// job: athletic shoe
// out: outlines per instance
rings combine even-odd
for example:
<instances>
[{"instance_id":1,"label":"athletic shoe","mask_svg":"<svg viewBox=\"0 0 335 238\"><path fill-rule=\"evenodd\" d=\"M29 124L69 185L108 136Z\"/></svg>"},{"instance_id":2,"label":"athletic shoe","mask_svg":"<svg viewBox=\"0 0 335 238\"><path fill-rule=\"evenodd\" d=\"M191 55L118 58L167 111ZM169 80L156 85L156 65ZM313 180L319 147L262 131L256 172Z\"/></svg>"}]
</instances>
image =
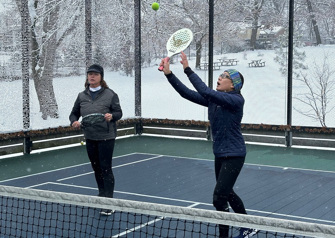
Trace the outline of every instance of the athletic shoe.
<instances>
[{"instance_id":1,"label":"athletic shoe","mask_svg":"<svg viewBox=\"0 0 335 238\"><path fill-rule=\"evenodd\" d=\"M103 215L108 216L112 215L115 211L113 210L104 210L100 211L100 214Z\"/></svg>"},{"instance_id":2,"label":"athletic shoe","mask_svg":"<svg viewBox=\"0 0 335 238\"><path fill-rule=\"evenodd\" d=\"M240 234L237 236L233 238L249 238L253 236L258 233L258 230L254 229L245 228L241 228L240 230Z\"/></svg>"}]
</instances>

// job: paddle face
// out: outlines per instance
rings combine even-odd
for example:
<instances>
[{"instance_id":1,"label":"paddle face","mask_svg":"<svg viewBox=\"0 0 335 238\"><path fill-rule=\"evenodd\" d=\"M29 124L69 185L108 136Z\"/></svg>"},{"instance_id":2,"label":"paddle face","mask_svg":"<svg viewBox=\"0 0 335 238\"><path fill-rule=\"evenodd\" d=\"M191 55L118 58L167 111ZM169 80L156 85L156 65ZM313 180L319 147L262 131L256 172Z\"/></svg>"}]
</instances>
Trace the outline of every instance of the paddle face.
<instances>
[{"instance_id":1,"label":"paddle face","mask_svg":"<svg viewBox=\"0 0 335 238\"><path fill-rule=\"evenodd\" d=\"M189 46L193 39L193 34L191 30L187 28L182 28L184 29L181 29L172 34L168 40L166 46L168 53L168 58L167 56L166 60L169 60L170 57L183 51ZM163 67L161 66L157 69L161 71L163 70Z\"/></svg>"},{"instance_id":2,"label":"paddle face","mask_svg":"<svg viewBox=\"0 0 335 238\"><path fill-rule=\"evenodd\" d=\"M193 35L192 31L186 28L182 28L184 29L181 29L172 34L167 42L166 46L168 53L168 57L170 57L174 55L179 53L184 50L189 46L193 39Z\"/></svg>"},{"instance_id":3,"label":"paddle face","mask_svg":"<svg viewBox=\"0 0 335 238\"><path fill-rule=\"evenodd\" d=\"M105 121L104 114L100 113L92 113L94 114L90 114L83 117L82 120L81 125L83 128L91 126L97 123L103 122Z\"/></svg>"}]
</instances>

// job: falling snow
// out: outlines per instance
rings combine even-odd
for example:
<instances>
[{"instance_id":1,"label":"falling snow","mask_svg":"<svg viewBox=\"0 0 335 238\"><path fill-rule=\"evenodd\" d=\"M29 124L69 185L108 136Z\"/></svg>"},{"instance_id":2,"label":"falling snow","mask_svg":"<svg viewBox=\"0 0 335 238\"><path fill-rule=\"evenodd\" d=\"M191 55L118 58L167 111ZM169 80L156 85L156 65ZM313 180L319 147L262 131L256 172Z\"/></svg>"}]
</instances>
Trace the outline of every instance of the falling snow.
<instances>
[{"instance_id":1,"label":"falling snow","mask_svg":"<svg viewBox=\"0 0 335 238\"><path fill-rule=\"evenodd\" d=\"M261 51L248 52L246 56L241 53L223 55L239 60L238 65L234 67L240 71L245 77L245 84L242 90L245 101L243 123L268 124L286 125L286 79L280 73L278 64L274 62L275 51ZM142 97L142 117L149 118L207 120L207 109L187 101L179 96L167 81L163 73L157 70L157 65L142 69L141 93ZM43 120L39 111L39 105L32 79L30 83L30 107L31 129L39 129L62 126L69 126L68 117L78 93L84 89L85 75L55 78L53 82L57 101L59 108L59 118L50 118ZM6 132L21 131L23 127L22 116L22 82L17 80L12 82L0 82L2 90L2 100L0 104L0 133ZM110 88L118 93L124 114L123 118L135 117L134 78L123 75L118 72L110 72L106 69L105 78ZM318 47L305 47L307 58L313 61L319 59L324 51L335 55L335 46L320 46ZM293 125L312 126L321 126L318 122L293 111ZM184 73L181 66L178 62L171 65L171 69L187 86L192 87ZM260 54L267 66L260 68L249 68L248 63L251 59L258 58ZM190 58L190 67L208 84L208 71L194 70L195 58ZM328 115L328 127L335 127L335 110ZM225 68L213 72L214 86L218 76ZM293 85L293 93L297 90L301 90L301 85ZM335 99L333 98L329 107L335 106ZM214 60L222 56L215 56Z\"/></svg>"}]
</instances>

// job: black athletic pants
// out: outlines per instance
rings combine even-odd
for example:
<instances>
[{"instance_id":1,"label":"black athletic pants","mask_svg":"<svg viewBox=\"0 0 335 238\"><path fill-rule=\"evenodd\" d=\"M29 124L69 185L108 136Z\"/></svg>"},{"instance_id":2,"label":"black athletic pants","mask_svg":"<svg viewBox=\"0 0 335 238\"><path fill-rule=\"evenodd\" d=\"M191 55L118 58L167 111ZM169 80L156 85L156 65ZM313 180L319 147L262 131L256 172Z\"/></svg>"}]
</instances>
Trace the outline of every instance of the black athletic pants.
<instances>
[{"instance_id":1,"label":"black athletic pants","mask_svg":"<svg viewBox=\"0 0 335 238\"><path fill-rule=\"evenodd\" d=\"M216 185L214 190L213 199L213 204L216 210L220 211L229 212L228 202L235 213L247 214L243 203L239 196L234 192L233 187L242 168L246 157L215 157L215 167ZM219 227L220 237L224 238L228 237L229 231L229 226L220 225Z\"/></svg>"},{"instance_id":2,"label":"black athletic pants","mask_svg":"<svg viewBox=\"0 0 335 238\"><path fill-rule=\"evenodd\" d=\"M114 187L114 181L115 183L114 176L112 170L112 160L114 147L115 143L115 139L107 140L100 140L98 141L94 140L90 140L86 139L86 147L87 151L92 167L94 171L97 184L99 192L99 196L106 197L113 197Z\"/></svg>"}]
</instances>

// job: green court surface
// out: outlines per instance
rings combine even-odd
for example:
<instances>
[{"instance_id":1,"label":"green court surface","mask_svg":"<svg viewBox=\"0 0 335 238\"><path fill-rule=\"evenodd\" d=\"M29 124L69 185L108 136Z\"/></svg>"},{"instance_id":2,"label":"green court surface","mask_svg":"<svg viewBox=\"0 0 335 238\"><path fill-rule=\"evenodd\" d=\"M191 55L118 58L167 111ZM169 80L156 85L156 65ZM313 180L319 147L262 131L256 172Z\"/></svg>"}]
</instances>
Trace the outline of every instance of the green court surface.
<instances>
[{"instance_id":1,"label":"green court surface","mask_svg":"<svg viewBox=\"0 0 335 238\"><path fill-rule=\"evenodd\" d=\"M334 151L321 150L279 147L259 145L251 145L247 144L247 152L246 163L308 169L314 170L335 171L335 164ZM0 168L2 172L0 176L0 180L5 180L11 178L37 173L89 162L86 152L85 146L74 146L74 147L43 152L36 152L29 155L19 155L15 157L0 159ZM212 141L200 140L194 140L141 136L118 139L115 147L114 156L118 156L133 153L148 153L164 155L171 155L181 157L189 157L213 160L212 145Z\"/></svg>"}]
</instances>

